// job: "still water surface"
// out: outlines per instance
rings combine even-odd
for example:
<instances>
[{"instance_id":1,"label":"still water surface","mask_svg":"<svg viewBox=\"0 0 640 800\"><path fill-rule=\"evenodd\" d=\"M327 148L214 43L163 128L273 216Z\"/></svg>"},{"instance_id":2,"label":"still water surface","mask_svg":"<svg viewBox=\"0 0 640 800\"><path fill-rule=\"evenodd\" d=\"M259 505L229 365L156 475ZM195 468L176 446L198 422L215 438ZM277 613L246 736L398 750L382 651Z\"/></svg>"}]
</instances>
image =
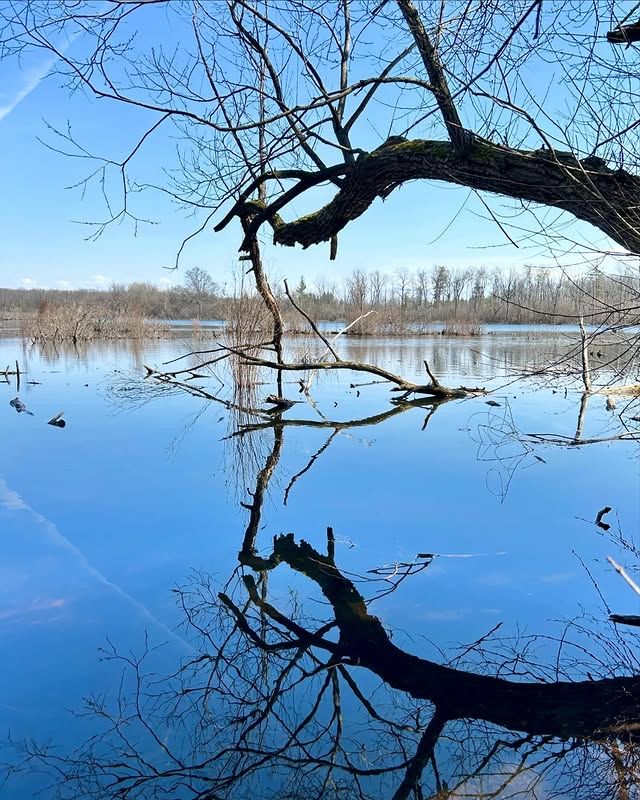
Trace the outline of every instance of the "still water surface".
<instances>
[{"instance_id":1,"label":"still water surface","mask_svg":"<svg viewBox=\"0 0 640 800\"><path fill-rule=\"evenodd\" d=\"M361 576L384 565L413 561L419 553L439 554L430 565L374 604L373 610L401 646L426 657L478 639L500 622L504 637L526 633L559 636L564 621L588 614L605 621L608 607L620 613L639 613L640 601L606 563L607 553L633 566L628 554L592 523L598 510L611 505L612 532L640 546L640 493L637 443L618 441L569 448L522 442L521 433L575 433L580 394L538 383L512 382L514 373L558 356L569 342L555 334L507 331L478 339L349 340L341 344L344 358L367 360L422 382L425 357L444 384L491 385L496 407L481 397L447 403L435 409L412 408L374 424L332 428L285 427L281 457L270 483L261 518L258 549L267 552L274 535L290 531L324 550L327 525L336 531L336 558L345 574ZM235 421L223 405L143 382L143 364L159 365L203 343L180 338L147 342L96 342L74 351L25 346L19 339L0 339L0 364L20 363L23 372L20 396L34 416L17 413L8 403L16 394L15 380L0 385L3 444L0 454L0 526L4 554L0 566L0 712L4 729L15 739L35 737L69 747L91 729L91 721L69 716L87 695L115 690L120 670L99 656L110 641L121 651L140 651L146 642L167 645L153 656L153 668L166 672L194 651L171 589L203 571L223 585L235 571L248 511L241 506L274 442L271 428L241 439L227 439ZM349 387L365 377L334 374L317 381L312 395L325 420L365 420L392 409L386 385ZM270 575L269 596L284 603L295 590L300 604L322 602L300 575L280 568ZM593 397L587 412L583 436L606 436L619 430L618 411L606 411L604 397ZM303 401L288 412L286 418L319 421L318 411ZM29 797L29 781L15 788L8 783L1 797ZM334 434L331 442L283 498L293 478ZM307 340L293 340L289 348L297 356L311 353ZM61 410L68 424L63 430L44 423ZM213 377L197 384L228 397ZM256 455L239 459L238 442ZM290 383L286 394L298 398L296 383Z\"/></svg>"}]
</instances>

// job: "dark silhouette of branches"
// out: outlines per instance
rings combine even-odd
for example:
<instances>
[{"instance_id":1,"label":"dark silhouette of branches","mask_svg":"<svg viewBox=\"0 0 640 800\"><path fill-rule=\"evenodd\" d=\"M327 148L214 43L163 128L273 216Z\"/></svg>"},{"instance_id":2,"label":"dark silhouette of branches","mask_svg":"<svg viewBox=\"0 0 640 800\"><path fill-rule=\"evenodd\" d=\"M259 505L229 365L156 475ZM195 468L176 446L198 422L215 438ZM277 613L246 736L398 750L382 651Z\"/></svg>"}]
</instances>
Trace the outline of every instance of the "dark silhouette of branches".
<instances>
[{"instance_id":1,"label":"dark silhouette of branches","mask_svg":"<svg viewBox=\"0 0 640 800\"><path fill-rule=\"evenodd\" d=\"M371 609L377 600L430 566L436 556L428 554L412 563L378 567L358 576L341 571L334 532L328 527L325 553L291 534L277 535L266 549L260 540L265 499L281 458L287 421L276 415L272 421L273 439L245 505L248 515L239 556L239 569L222 586L203 573L174 592L184 619L182 634L193 650L172 674L160 679L153 668L155 650L148 642L139 655L120 653L111 643L102 654L122 675L116 697L88 697L81 715L91 721L95 732L71 753L33 742L23 743L8 772L27 770L47 774L55 798L249 797L373 797L514 797L544 789L548 796L597 797L632 796L637 786L637 735L640 712L638 665L632 640L614 639L590 623L573 622L558 638L558 656L553 663L539 663L530 650L536 636L513 643L498 639L500 624L440 663L399 647ZM296 595L287 602L270 590L271 575L289 570L320 593L326 601L311 613Z\"/></svg>"}]
</instances>

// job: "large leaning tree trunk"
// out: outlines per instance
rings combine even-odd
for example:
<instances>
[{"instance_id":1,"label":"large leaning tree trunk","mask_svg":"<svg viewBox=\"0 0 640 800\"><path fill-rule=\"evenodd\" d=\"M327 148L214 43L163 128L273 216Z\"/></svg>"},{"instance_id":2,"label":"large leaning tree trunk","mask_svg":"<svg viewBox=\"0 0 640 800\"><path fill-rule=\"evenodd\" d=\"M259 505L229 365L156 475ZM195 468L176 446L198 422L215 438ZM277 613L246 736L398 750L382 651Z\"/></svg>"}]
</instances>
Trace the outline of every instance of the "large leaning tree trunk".
<instances>
[{"instance_id":1,"label":"large leaning tree trunk","mask_svg":"<svg viewBox=\"0 0 640 800\"><path fill-rule=\"evenodd\" d=\"M640 179L625 172L612 170L597 158L578 159L570 153L540 150L534 152L513 150L477 139L464 156L460 157L449 143L414 140L379 148L362 160L362 164L349 177L349 185L342 189L331 204L305 220L282 227L274 236L275 241L282 244L313 243L312 229L317 223L316 236L324 224L328 226L325 237L336 234L342 217L344 224L376 197L385 197L395 187L409 180L420 178L441 180L565 210L599 228L624 248L633 252L640 252L640 218L638 202L640 198Z\"/></svg>"},{"instance_id":2,"label":"large leaning tree trunk","mask_svg":"<svg viewBox=\"0 0 640 800\"><path fill-rule=\"evenodd\" d=\"M273 240L276 244L307 247L329 240L364 213L377 198L387 198L393 190L410 181L420 179L437 180L560 209L598 228L627 251L640 254L640 178L625 171L611 169L599 157L587 157L581 160L569 152L541 149L533 151L511 149L476 137L464 153L460 154L452 143L444 141L410 140L399 137L392 137L373 151L361 155L355 164L343 168L344 181L332 200L317 211L287 223L267 205L252 222L255 229L266 221L274 228ZM244 240L243 248L250 247L250 240Z\"/></svg>"}]
</instances>

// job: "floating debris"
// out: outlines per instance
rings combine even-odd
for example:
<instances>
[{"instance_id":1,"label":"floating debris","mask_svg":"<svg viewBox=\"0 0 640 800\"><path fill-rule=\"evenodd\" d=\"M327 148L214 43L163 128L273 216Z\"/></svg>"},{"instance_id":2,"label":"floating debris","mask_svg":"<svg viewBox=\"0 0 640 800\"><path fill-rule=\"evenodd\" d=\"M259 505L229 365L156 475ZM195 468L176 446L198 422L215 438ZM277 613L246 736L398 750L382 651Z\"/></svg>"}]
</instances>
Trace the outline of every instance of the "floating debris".
<instances>
[{"instance_id":1,"label":"floating debris","mask_svg":"<svg viewBox=\"0 0 640 800\"><path fill-rule=\"evenodd\" d=\"M264 402L271 404L273 407L272 411L279 411L286 410L290 408L301 401L296 401L290 400L286 398L277 396L272 393L265 398Z\"/></svg>"},{"instance_id":2,"label":"floating debris","mask_svg":"<svg viewBox=\"0 0 640 800\"><path fill-rule=\"evenodd\" d=\"M19 397L16 397L8 403L19 413L25 413L29 415L34 416L33 412L29 411L27 407Z\"/></svg>"}]
</instances>

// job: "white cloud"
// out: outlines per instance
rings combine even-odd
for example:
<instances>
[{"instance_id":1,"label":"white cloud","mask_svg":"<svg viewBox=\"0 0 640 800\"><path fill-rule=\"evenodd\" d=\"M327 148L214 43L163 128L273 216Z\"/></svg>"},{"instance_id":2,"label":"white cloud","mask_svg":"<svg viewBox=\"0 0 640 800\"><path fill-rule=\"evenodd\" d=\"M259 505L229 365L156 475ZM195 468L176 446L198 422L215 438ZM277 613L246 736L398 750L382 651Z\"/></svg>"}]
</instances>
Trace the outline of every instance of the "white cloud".
<instances>
[{"instance_id":1,"label":"white cloud","mask_svg":"<svg viewBox=\"0 0 640 800\"><path fill-rule=\"evenodd\" d=\"M158 284L162 286L167 286L171 285L172 281L168 278L164 277L158 280Z\"/></svg>"},{"instance_id":2,"label":"white cloud","mask_svg":"<svg viewBox=\"0 0 640 800\"><path fill-rule=\"evenodd\" d=\"M111 278L102 274L95 274L90 277L90 283L95 286L101 288L108 285L112 282Z\"/></svg>"},{"instance_id":3,"label":"white cloud","mask_svg":"<svg viewBox=\"0 0 640 800\"><path fill-rule=\"evenodd\" d=\"M73 285L71 281L65 280L57 280L55 286L56 284L56 288L63 289L69 289L73 288Z\"/></svg>"},{"instance_id":4,"label":"white cloud","mask_svg":"<svg viewBox=\"0 0 640 800\"><path fill-rule=\"evenodd\" d=\"M30 277L26 277L21 279L20 284L25 288L33 288L37 287L38 284L36 280L35 280Z\"/></svg>"}]
</instances>

